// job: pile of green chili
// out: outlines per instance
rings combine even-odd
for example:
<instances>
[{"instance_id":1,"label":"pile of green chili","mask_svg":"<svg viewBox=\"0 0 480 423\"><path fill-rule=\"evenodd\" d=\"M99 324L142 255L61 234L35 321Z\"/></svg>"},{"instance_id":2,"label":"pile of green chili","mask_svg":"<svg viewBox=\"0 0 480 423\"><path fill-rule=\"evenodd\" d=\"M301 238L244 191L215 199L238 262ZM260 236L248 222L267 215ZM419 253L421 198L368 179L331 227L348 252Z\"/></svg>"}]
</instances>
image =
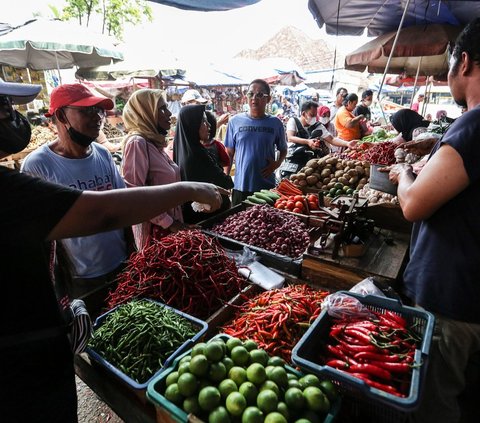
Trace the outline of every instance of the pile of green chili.
<instances>
[{"instance_id":1,"label":"pile of green chili","mask_svg":"<svg viewBox=\"0 0 480 423\"><path fill-rule=\"evenodd\" d=\"M187 340L193 338L200 329L185 318L172 310L157 303L145 300L135 300L120 306L108 315L104 322L94 333L89 345L95 352L132 379L140 383L146 382L163 366L165 361Z\"/></svg>"}]
</instances>

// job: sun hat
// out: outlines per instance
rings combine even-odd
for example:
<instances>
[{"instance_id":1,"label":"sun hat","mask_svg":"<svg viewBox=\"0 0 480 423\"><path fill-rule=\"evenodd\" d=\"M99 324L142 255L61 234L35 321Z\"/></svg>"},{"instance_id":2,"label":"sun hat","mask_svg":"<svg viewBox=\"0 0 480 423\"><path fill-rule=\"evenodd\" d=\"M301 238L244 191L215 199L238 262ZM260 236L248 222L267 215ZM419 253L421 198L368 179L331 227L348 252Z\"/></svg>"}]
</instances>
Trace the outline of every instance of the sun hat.
<instances>
[{"instance_id":1,"label":"sun hat","mask_svg":"<svg viewBox=\"0 0 480 423\"><path fill-rule=\"evenodd\" d=\"M191 101L194 101L201 104L204 104L208 102L208 99L202 97L198 91L194 89L188 89L183 95L181 101L183 104L187 103Z\"/></svg>"},{"instance_id":2,"label":"sun hat","mask_svg":"<svg viewBox=\"0 0 480 423\"><path fill-rule=\"evenodd\" d=\"M56 111L62 107L71 106L83 107L98 106L106 110L111 110L115 106L112 100L103 96L93 94L88 88L81 84L65 84L57 87L52 91L50 98L50 106L48 112L44 114L47 118L53 116Z\"/></svg>"},{"instance_id":3,"label":"sun hat","mask_svg":"<svg viewBox=\"0 0 480 423\"><path fill-rule=\"evenodd\" d=\"M25 104L30 102L34 100L41 90L43 86L39 85L7 82L0 78L0 95L9 96L13 104Z\"/></svg>"}]
</instances>

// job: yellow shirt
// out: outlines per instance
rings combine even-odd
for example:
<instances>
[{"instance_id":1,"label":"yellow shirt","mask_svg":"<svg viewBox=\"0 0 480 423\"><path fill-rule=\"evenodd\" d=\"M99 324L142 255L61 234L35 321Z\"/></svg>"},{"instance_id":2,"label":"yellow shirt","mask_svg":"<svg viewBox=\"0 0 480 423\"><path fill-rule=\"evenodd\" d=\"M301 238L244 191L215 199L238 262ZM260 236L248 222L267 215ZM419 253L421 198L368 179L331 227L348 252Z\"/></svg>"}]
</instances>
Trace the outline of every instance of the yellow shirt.
<instances>
[{"instance_id":1,"label":"yellow shirt","mask_svg":"<svg viewBox=\"0 0 480 423\"><path fill-rule=\"evenodd\" d=\"M337 131L337 136L343 140L348 141L359 139L361 138L361 133L360 124L358 121L353 128L348 128L346 126L355 116L343 106L342 106L336 114L334 123Z\"/></svg>"}]
</instances>

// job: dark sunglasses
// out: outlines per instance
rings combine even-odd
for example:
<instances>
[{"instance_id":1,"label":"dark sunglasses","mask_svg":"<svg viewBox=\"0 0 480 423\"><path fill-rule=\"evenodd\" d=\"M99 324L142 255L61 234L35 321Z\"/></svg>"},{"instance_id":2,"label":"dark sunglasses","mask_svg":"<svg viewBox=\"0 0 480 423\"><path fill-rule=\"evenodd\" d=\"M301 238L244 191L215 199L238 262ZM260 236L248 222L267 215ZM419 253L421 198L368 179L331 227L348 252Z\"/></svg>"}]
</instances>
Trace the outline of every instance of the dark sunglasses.
<instances>
[{"instance_id":1,"label":"dark sunglasses","mask_svg":"<svg viewBox=\"0 0 480 423\"><path fill-rule=\"evenodd\" d=\"M96 106L82 107L68 106L63 107L66 108L77 110L84 115L89 117L93 117L98 116L102 118L106 117L106 112L103 108Z\"/></svg>"}]
</instances>

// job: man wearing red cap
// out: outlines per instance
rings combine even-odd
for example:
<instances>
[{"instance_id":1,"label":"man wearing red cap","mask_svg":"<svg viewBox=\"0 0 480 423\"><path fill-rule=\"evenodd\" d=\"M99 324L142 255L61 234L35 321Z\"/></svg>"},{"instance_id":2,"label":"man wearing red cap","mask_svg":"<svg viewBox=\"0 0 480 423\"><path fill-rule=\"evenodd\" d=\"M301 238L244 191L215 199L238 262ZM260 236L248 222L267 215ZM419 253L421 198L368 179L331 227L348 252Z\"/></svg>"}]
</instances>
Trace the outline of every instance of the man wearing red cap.
<instances>
[{"instance_id":1,"label":"man wearing red cap","mask_svg":"<svg viewBox=\"0 0 480 423\"><path fill-rule=\"evenodd\" d=\"M22 166L22 171L49 181L81 190L102 191L126 187L108 150L94 141L98 136L107 110L112 109L114 105L111 99L93 94L89 89L80 84L65 84L54 89L51 95L49 112L44 115L52 117L58 131L58 138L52 142L41 146L27 157ZM131 242L130 227L127 231L116 230L90 236L65 239L63 243L70 262L73 280L66 285L71 298L83 298L93 318L100 313L111 283L122 268L127 255L127 240Z\"/></svg>"}]
</instances>

